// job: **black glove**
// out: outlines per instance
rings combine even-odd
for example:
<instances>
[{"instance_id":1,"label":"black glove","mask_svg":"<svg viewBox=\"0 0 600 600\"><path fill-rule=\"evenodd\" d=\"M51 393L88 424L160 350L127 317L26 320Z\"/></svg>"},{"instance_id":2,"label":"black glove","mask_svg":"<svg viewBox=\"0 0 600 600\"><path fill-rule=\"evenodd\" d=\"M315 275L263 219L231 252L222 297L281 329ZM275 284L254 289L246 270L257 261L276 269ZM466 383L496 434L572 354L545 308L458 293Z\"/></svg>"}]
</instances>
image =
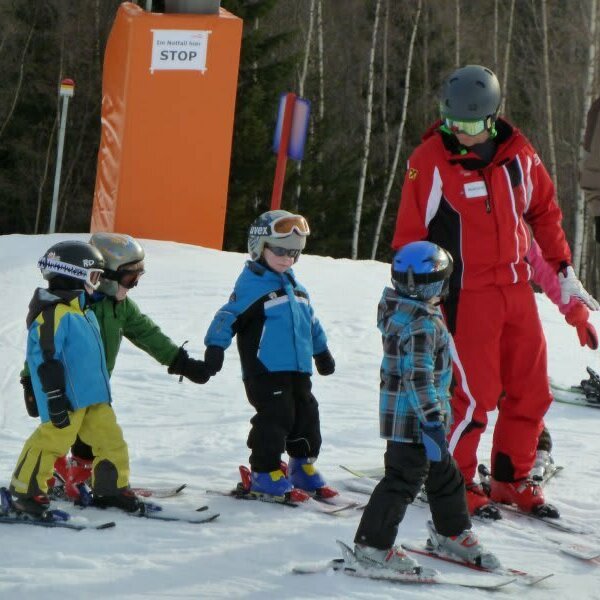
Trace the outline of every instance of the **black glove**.
<instances>
[{"instance_id":1,"label":"black glove","mask_svg":"<svg viewBox=\"0 0 600 600\"><path fill-rule=\"evenodd\" d=\"M44 361L38 368L38 375L42 384L42 388L47 396L49 417L54 426L60 429L70 425L70 419L68 414L68 410L72 410L69 400L65 393L64 370L62 363L55 359Z\"/></svg>"},{"instance_id":2,"label":"black glove","mask_svg":"<svg viewBox=\"0 0 600 600\"><path fill-rule=\"evenodd\" d=\"M314 359L317 370L320 375L325 376L333 374L335 370L335 361L328 348L322 352L318 354L314 355Z\"/></svg>"},{"instance_id":3,"label":"black glove","mask_svg":"<svg viewBox=\"0 0 600 600\"><path fill-rule=\"evenodd\" d=\"M182 375L195 383L202 384L206 383L210 378L211 374L203 361L190 358L186 350L182 347L180 347L178 352L168 369L168 374Z\"/></svg>"},{"instance_id":4,"label":"black glove","mask_svg":"<svg viewBox=\"0 0 600 600\"><path fill-rule=\"evenodd\" d=\"M30 376L21 377L20 382L23 388L24 392L24 399L27 412L29 416L34 417L39 417L39 413L32 385Z\"/></svg>"},{"instance_id":5,"label":"black glove","mask_svg":"<svg viewBox=\"0 0 600 600\"><path fill-rule=\"evenodd\" d=\"M47 392L49 417L54 426L60 429L64 428L70 425L70 419L68 413L68 411L71 407L68 399L63 390L58 389Z\"/></svg>"},{"instance_id":6,"label":"black glove","mask_svg":"<svg viewBox=\"0 0 600 600\"><path fill-rule=\"evenodd\" d=\"M212 345L206 347L204 358L205 363L210 375L214 375L221 370L223 365L224 359L224 349L221 347Z\"/></svg>"}]
</instances>

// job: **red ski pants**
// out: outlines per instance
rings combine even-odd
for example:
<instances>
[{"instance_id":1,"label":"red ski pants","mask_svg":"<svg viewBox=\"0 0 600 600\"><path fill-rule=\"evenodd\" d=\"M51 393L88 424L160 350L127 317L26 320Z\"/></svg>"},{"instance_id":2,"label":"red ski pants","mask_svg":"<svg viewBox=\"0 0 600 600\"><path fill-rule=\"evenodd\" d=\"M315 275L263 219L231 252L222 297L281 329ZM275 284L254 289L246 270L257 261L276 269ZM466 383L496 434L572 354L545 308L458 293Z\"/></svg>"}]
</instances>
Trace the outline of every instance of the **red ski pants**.
<instances>
[{"instance_id":1,"label":"red ski pants","mask_svg":"<svg viewBox=\"0 0 600 600\"><path fill-rule=\"evenodd\" d=\"M461 290L457 307L453 345L454 373L456 384L452 397L453 421L449 441L450 449L466 481L472 481L477 467L477 447L487 424L487 413L498 408L498 416L494 432L491 457L492 475L500 481L513 481L527 477L534 461L537 441L543 425L543 418L551 402L547 371L546 344L532 288L526 282L512 285L475 290Z\"/></svg>"}]
</instances>

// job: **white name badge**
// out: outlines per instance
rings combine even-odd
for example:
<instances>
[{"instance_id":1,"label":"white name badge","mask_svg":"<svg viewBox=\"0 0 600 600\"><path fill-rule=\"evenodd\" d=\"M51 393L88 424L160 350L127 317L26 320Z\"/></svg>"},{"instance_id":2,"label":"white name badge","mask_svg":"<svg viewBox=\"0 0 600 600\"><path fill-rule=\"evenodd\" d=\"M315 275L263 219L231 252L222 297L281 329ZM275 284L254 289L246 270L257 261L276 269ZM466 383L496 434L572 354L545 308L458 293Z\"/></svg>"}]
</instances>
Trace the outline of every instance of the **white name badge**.
<instances>
[{"instance_id":1,"label":"white name badge","mask_svg":"<svg viewBox=\"0 0 600 600\"><path fill-rule=\"evenodd\" d=\"M484 181L480 180L464 184L464 189L465 197L468 198L485 197L488 195L486 186Z\"/></svg>"}]
</instances>

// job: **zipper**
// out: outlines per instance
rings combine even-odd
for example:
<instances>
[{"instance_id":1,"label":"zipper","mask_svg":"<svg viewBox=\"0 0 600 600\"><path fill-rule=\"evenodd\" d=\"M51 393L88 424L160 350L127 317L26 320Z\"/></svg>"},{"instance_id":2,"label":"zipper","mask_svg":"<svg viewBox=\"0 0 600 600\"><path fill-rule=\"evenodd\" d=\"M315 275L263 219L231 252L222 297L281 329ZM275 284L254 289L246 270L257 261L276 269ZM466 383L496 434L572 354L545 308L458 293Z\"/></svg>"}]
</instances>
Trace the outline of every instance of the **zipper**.
<instances>
[{"instance_id":1,"label":"zipper","mask_svg":"<svg viewBox=\"0 0 600 600\"><path fill-rule=\"evenodd\" d=\"M487 195L485 203L486 209L486 213L490 214L491 212L492 207L491 196L491 189L488 183L485 172L483 170L479 170L479 173L483 179L484 184L486 189Z\"/></svg>"}]
</instances>

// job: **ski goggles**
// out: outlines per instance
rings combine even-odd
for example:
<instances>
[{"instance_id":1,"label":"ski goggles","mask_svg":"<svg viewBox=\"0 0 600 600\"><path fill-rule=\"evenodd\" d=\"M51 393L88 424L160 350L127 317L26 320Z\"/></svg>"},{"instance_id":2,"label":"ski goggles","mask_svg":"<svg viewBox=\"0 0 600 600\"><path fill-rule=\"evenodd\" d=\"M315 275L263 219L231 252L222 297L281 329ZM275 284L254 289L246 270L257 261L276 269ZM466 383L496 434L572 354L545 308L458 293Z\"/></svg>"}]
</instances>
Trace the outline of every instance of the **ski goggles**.
<instances>
[{"instance_id":1,"label":"ski goggles","mask_svg":"<svg viewBox=\"0 0 600 600\"><path fill-rule=\"evenodd\" d=\"M41 257L38 262L38 268L40 268L43 274L53 273L83 281L95 290L99 287L104 270L97 268L89 268L81 267L46 257Z\"/></svg>"},{"instance_id":2,"label":"ski goggles","mask_svg":"<svg viewBox=\"0 0 600 600\"><path fill-rule=\"evenodd\" d=\"M104 270L104 278L109 280L116 281L123 287L127 289L131 289L135 287L144 273L145 273L143 261L139 262L116 271L107 269Z\"/></svg>"},{"instance_id":3,"label":"ski goggles","mask_svg":"<svg viewBox=\"0 0 600 600\"><path fill-rule=\"evenodd\" d=\"M295 258L299 257L301 253L301 249L289 249L278 246L265 245L265 248L269 249L275 256L279 257L283 257L287 256L288 257Z\"/></svg>"},{"instance_id":4,"label":"ski goggles","mask_svg":"<svg viewBox=\"0 0 600 600\"><path fill-rule=\"evenodd\" d=\"M493 124L491 118L487 117L486 119L471 121L457 120L450 118L446 118L445 121L446 126L454 133L463 133L472 136L477 135L485 131L491 130Z\"/></svg>"},{"instance_id":5,"label":"ski goggles","mask_svg":"<svg viewBox=\"0 0 600 600\"><path fill-rule=\"evenodd\" d=\"M307 222L305 218L299 215L293 215L291 216L284 216L274 220L270 225L271 229L271 236L275 238L280 237L285 237L295 232L299 235L303 236L307 236L311 233Z\"/></svg>"}]
</instances>

